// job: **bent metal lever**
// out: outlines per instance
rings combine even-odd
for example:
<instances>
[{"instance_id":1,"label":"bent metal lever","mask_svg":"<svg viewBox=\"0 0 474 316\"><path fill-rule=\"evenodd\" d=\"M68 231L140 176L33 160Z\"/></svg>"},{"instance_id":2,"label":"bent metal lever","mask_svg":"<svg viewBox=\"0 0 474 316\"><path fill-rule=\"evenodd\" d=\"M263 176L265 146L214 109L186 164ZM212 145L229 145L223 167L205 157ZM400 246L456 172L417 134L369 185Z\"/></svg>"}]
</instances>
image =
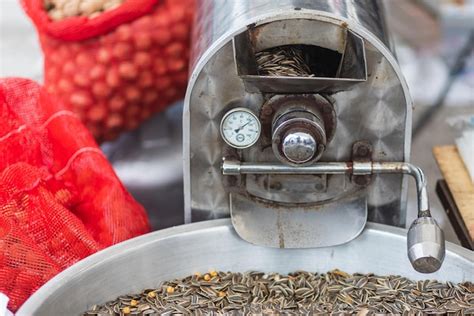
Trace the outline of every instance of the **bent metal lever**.
<instances>
[{"instance_id":1,"label":"bent metal lever","mask_svg":"<svg viewBox=\"0 0 474 316\"><path fill-rule=\"evenodd\" d=\"M295 167L276 163L247 163L234 160L228 160L224 159L222 166L222 175L260 174L347 174L360 175L383 174L407 174L413 177L416 183L418 202L418 215L411 225L408 231L407 242L408 257L415 270L422 273L432 273L438 270L441 266L445 256L445 241L443 232L430 212L426 181L422 170L418 167L412 164L404 162L321 162L308 166L299 166Z\"/></svg>"}]
</instances>

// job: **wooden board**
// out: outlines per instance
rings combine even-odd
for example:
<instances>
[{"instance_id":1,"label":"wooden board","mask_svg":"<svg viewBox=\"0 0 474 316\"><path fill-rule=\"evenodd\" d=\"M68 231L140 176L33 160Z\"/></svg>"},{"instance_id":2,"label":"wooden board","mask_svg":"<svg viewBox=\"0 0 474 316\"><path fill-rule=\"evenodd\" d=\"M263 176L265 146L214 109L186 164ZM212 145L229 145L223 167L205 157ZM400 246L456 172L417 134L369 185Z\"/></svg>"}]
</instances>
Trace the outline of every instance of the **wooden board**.
<instances>
[{"instance_id":1,"label":"wooden board","mask_svg":"<svg viewBox=\"0 0 474 316\"><path fill-rule=\"evenodd\" d=\"M462 160L455 145L451 146L438 146L433 148L434 155L439 167L455 201L456 205L469 233L471 240L474 240L474 185Z\"/></svg>"}]
</instances>

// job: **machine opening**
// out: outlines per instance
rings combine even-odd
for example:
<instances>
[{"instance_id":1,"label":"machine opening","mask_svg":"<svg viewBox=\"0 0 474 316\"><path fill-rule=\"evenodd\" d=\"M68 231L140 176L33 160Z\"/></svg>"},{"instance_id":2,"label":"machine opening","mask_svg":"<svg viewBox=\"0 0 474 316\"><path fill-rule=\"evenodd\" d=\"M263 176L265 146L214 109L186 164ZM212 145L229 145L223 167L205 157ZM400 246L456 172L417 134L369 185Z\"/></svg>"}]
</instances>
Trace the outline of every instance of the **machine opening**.
<instances>
[{"instance_id":1,"label":"machine opening","mask_svg":"<svg viewBox=\"0 0 474 316\"><path fill-rule=\"evenodd\" d=\"M257 26L251 25L244 31L233 38L233 45L235 61L238 76L242 79L246 90L251 93L277 93L281 94L296 93L333 93L350 89L352 85L367 81L367 71L364 42L362 38L347 28L340 25L313 20L294 19L290 20L276 21Z\"/></svg>"},{"instance_id":2,"label":"machine opening","mask_svg":"<svg viewBox=\"0 0 474 316\"><path fill-rule=\"evenodd\" d=\"M261 76L312 77L319 77L334 78L338 77L342 58L342 55L336 51L313 45L285 45L264 50L255 54L257 66L257 74Z\"/></svg>"}]
</instances>

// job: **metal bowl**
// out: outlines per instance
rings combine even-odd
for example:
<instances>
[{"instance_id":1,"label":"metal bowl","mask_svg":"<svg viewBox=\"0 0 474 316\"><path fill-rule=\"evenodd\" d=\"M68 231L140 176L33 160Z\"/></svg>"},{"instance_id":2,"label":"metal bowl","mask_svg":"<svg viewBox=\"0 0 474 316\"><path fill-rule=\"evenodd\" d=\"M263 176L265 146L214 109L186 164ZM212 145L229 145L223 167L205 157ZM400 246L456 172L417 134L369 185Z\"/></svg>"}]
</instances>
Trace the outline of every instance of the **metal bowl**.
<instances>
[{"instance_id":1,"label":"metal bowl","mask_svg":"<svg viewBox=\"0 0 474 316\"><path fill-rule=\"evenodd\" d=\"M116 245L91 256L74 265L51 280L36 292L20 309L16 315L21 316L79 315L95 304L104 303L121 295L141 291L146 288L156 287L162 281L185 276L199 271L204 272L210 269L240 272L252 270L286 273L298 270L324 272L337 268L352 273L398 274L415 280L428 278L454 282L473 281L474 261L474 252L448 243L445 261L441 269L435 273L426 275L415 272L406 256L406 230L378 224L369 224L360 236L349 243L334 247L311 249L279 249L258 247L244 241L237 236L229 220L224 219L185 225L154 232Z\"/></svg>"}]
</instances>

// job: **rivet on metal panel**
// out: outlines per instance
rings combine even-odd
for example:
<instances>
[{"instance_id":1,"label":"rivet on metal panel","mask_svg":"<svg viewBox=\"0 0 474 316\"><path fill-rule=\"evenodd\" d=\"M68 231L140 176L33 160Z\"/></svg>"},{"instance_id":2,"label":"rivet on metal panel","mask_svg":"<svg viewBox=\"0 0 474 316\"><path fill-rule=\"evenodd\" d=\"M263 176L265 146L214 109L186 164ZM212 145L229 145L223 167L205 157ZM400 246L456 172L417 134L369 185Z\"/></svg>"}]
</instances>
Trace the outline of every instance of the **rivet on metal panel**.
<instances>
[{"instance_id":1,"label":"rivet on metal panel","mask_svg":"<svg viewBox=\"0 0 474 316\"><path fill-rule=\"evenodd\" d=\"M272 182L269 184L269 188L273 190L281 190L282 186L283 185L279 182Z\"/></svg>"},{"instance_id":2,"label":"rivet on metal panel","mask_svg":"<svg viewBox=\"0 0 474 316\"><path fill-rule=\"evenodd\" d=\"M353 144L352 151L352 159L355 166L359 164L363 167L363 164L372 161L372 155L373 151L372 146L368 141L358 141ZM360 174L357 174L358 172L354 166L354 172L351 178L352 182L359 186L368 186L371 182L372 176L369 174L364 174L364 172L360 172Z\"/></svg>"}]
</instances>

